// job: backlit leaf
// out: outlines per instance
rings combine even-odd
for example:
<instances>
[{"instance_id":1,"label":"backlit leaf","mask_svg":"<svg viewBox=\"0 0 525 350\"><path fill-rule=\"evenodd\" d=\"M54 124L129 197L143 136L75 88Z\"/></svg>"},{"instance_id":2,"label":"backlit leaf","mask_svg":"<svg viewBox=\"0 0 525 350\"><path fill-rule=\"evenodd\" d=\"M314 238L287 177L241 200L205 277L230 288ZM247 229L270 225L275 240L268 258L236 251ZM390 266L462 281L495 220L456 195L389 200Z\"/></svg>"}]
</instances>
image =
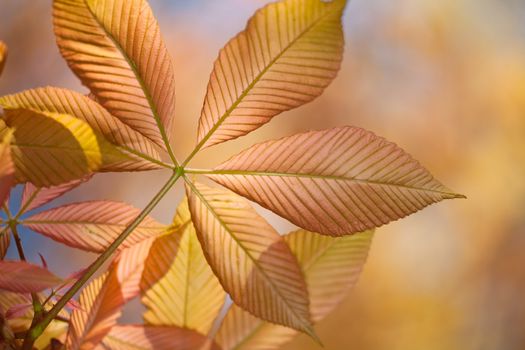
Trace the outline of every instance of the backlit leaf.
<instances>
[{"instance_id":1,"label":"backlit leaf","mask_svg":"<svg viewBox=\"0 0 525 350\"><path fill-rule=\"evenodd\" d=\"M93 100L81 94L70 90L52 87L34 89L11 95L0 97L0 105L5 109L11 110L22 109L30 110L37 113L49 115L66 114L80 119L86 122L95 130L105 136L105 138L114 144L125 147L129 150L135 150L145 155L155 159L159 158L157 147L150 141L138 132L111 114L99 104ZM151 164L152 169L155 165Z\"/></svg>"},{"instance_id":2,"label":"backlit leaf","mask_svg":"<svg viewBox=\"0 0 525 350\"><path fill-rule=\"evenodd\" d=\"M114 327L109 334L104 340L103 345L103 349L112 350L149 350L153 349L158 350L221 350L216 344L212 344L205 336L194 331L172 326L166 326L162 327L158 326L126 325L120 325Z\"/></svg>"},{"instance_id":3,"label":"backlit leaf","mask_svg":"<svg viewBox=\"0 0 525 350\"><path fill-rule=\"evenodd\" d=\"M234 302L260 318L297 329L315 337L311 326L308 308L308 298L305 282L297 262L284 240L246 201L230 192L222 189L211 188L199 183L194 184L187 182L187 191L191 213L198 236L208 261L224 288L230 295Z\"/></svg>"},{"instance_id":4,"label":"backlit leaf","mask_svg":"<svg viewBox=\"0 0 525 350\"><path fill-rule=\"evenodd\" d=\"M1 139L0 146L0 205L2 205L8 198L10 191L14 184L15 180L15 168L14 163L12 159L12 153L10 144L12 140L13 136L13 131L6 131ZM1 131L1 124L0 129Z\"/></svg>"},{"instance_id":5,"label":"backlit leaf","mask_svg":"<svg viewBox=\"0 0 525 350\"><path fill-rule=\"evenodd\" d=\"M7 58L7 54L8 52L7 47L4 42L3 43L0 39L0 75L2 74L5 64Z\"/></svg>"},{"instance_id":6,"label":"backlit leaf","mask_svg":"<svg viewBox=\"0 0 525 350\"><path fill-rule=\"evenodd\" d=\"M325 1L317 0L287 0L271 4L259 10L249 21L245 30L232 39L220 52L211 75L199 123L198 141L206 147L244 135L268 122L274 116L284 111L303 105L319 96L335 77L340 66L344 43L341 20L346 1L342 0Z\"/></svg>"},{"instance_id":7,"label":"backlit leaf","mask_svg":"<svg viewBox=\"0 0 525 350\"><path fill-rule=\"evenodd\" d=\"M187 200L183 200L178 209L173 224L172 233L158 238L151 249L144 271L141 284L143 292L142 303L146 306L147 310L144 315L145 323L151 325L177 326L195 330L203 334L208 333L225 300L225 293L207 262L205 258L193 225L188 207Z\"/></svg>"},{"instance_id":8,"label":"backlit leaf","mask_svg":"<svg viewBox=\"0 0 525 350\"><path fill-rule=\"evenodd\" d=\"M46 204L59 197L65 193L70 191L87 181L91 178L91 175L86 176L86 177L79 179L60 185L56 186L39 188L30 183L26 183L24 187L21 204L25 211L29 211L37 208Z\"/></svg>"},{"instance_id":9,"label":"backlit leaf","mask_svg":"<svg viewBox=\"0 0 525 350\"><path fill-rule=\"evenodd\" d=\"M284 238L298 259L306 279L310 297L310 309L313 321L318 322L331 312L348 294L357 281L368 254L374 232L369 231L336 238L317 234L303 230L299 230L286 235ZM224 350L263 350L278 349L296 336L299 333L292 329L268 323L254 317L233 304L226 316L217 335L217 341Z\"/></svg>"},{"instance_id":10,"label":"backlit leaf","mask_svg":"<svg viewBox=\"0 0 525 350\"><path fill-rule=\"evenodd\" d=\"M153 239L149 239L127 249L123 250L108 272L91 282L88 286L84 288L79 298L80 308L73 311L66 343L66 350L90 350L95 348L109 332L120 316L123 305L139 293L140 278L142 274L145 260L149 252Z\"/></svg>"},{"instance_id":11,"label":"backlit leaf","mask_svg":"<svg viewBox=\"0 0 525 350\"><path fill-rule=\"evenodd\" d=\"M18 293L23 293L38 292L56 286L62 282L62 279L56 276L48 270L39 266L22 261L12 261L0 260L0 289Z\"/></svg>"},{"instance_id":12,"label":"backlit leaf","mask_svg":"<svg viewBox=\"0 0 525 350\"><path fill-rule=\"evenodd\" d=\"M11 142L11 153L16 169L15 174L17 182L30 182L39 187L58 185L83 177L107 165L129 162L130 158L92 129L86 122L65 114L49 116L26 110L7 110L4 121L0 121L0 138L8 132L6 125L14 130L13 138Z\"/></svg>"},{"instance_id":13,"label":"backlit leaf","mask_svg":"<svg viewBox=\"0 0 525 350\"><path fill-rule=\"evenodd\" d=\"M162 40L159 27L146 0L54 0L53 12L55 33L60 51L70 67L104 107L124 123L161 147L165 148L162 133L170 131L174 108L174 79L171 58Z\"/></svg>"},{"instance_id":14,"label":"backlit leaf","mask_svg":"<svg viewBox=\"0 0 525 350\"><path fill-rule=\"evenodd\" d=\"M101 253L109 246L126 227L133 220L139 215L140 210L124 203L111 201L89 201L71 204L37 213L22 222L25 226L54 240L72 247L88 251ZM131 234L121 246L120 249L132 246L149 238L153 238L163 233L166 227L150 217L146 218Z\"/></svg>"},{"instance_id":15,"label":"backlit leaf","mask_svg":"<svg viewBox=\"0 0 525 350\"><path fill-rule=\"evenodd\" d=\"M415 160L396 145L372 133L356 127L340 127L321 131L313 131L255 145L230 159L216 168L209 177L228 188L254 201L286 218L302 228L328 235L339 236L377 227L415 212L431 204L442 200L463 197L446 188Z\"/></svg>"}]
</instances>

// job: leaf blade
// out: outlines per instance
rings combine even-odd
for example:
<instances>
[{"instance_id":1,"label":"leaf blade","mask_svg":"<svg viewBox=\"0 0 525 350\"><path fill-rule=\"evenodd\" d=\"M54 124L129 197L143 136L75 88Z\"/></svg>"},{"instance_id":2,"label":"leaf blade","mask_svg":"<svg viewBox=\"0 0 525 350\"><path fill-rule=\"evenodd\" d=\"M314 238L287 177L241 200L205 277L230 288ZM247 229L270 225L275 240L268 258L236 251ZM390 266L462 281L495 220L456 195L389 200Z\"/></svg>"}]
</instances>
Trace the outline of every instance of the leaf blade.
<instances>
[{"instance_id":1,"label":"leaf blade","mask_svg":"<svg viewBox=\"0 0 525 350\"><path fill-rule=\"evenodd\" d=\"M36 214L23 221L24 225L36 232L68 246L92 252L102 253L139 213L140 209L121 202L111 201L85 201L50 209ZM145 240L159 236L165 231L166 227L148 216L131 234L122 245L120 249L128 248Z\"/></svg>"},{"instance_id":2,"label":"leaf blade","mask_svg":"<svg viewBox=\"0 0 525 350\"><path fill-rule=\"evenodd\" d=\"M51 288L60 284L62 280L48 270L39 266L28 263L24 261L14 261L0 260L0 289L18 293L24 293L39 292L46 289Z\"/></svg>"},{"instance_id":3,"label":"leaf blade","mask_svg":"<svg viewBox=\"0 0 525 350\"><path fill-rule=\"evenodd\" d=\"M369 231L341 237L334 237L324 236L303 230L298 230L283 236L298 259L306 279L310 297L310 309L314 322L318 322L326 316L348 295L348 291L356 284L368 255L374 232ZM234 305L228 312L217 335L217 341L224 350L263 350L279 349L299 334L294 330L264 322L256 318Z\"/></svg>"},{"instance_id":4,"label":"leaf blade","mask_svg":"<svg viewBox=\"0 0 525 350\"><path fill-rule=\"evenodd\" d=\"M120 325L113 328L109 334L104 340L104 348L111 350L147 350L151 349L162 350L169 350L173 349L182 350L221 350L216 344L212 344L205 336L194 331L172 326L163 326Z\"/></svg>"},{"instance_id":5,"label":"leaf blade","mask_svg":"<svg viewBox=\"0 0 525 350\"><path fill-rule=\"evenodd\" d=\"M308 298L304 280L295 259L279 234L243 200L226 191L208 187L202 184L187 182L186 188L192 217L206 258L225 290L232 297L233 301L258 317L297 329L315 337L311 327L308 309Z\"/></svg>"},{"instance_id":6,"label":"leaf blade","mask_svg":"<svg viewBox=\"0 0 525 350\"><path fill-rule=\"evenodd\" d=\"M198 141L199 147L208 147L249 133L266 123L277 114L297 107L318 97L335 77L340 67L344 43L341 20L346 1L340 0L325 2L314 0L299 1L293 0L286 0L268 5L255 13L248 23L246 29L230 41L220 52L211 75L199 123Z\"/></svg>"},{"instance_id":7,"label":"leaf blade","mask_svg":"<svg viewBox=\"0 0 525 350\"><path fill-rule=\"evenodd\" d=\"M0 144L0 161L1 159L0 168L0 206L8 199L11 188L15 185L15 166L12 157L10 144L13 137L13 131L8 131L4 135Z\"/></svg>"},{"instance_id":8,"label":"leaf blade","mask_svg":"<svg viewBox=\"0 0 525 350\"><path fill-rule=\"evenodd\" d=\"M367 230L406 216L444 199L464 197L447 189L413 158L394 144L363 129L352 127L340 127L321 131L313 131L255 145L235 156L217 167L207 176L220 184L289 220L300 227L323 234L338 236Z\"/></svg>"},{"instance_id":9,"label":"leaf blade","mask_svg":"<svg viewBox=\"0 0 525 350\"><path fill-rule=\"evenodd\" d=\"M175 96L172 62L161 36L158 25L148 4L143 0L124 1L118 0L90 1L80 0L54 0L53 11L55 33L60 51L71 69L91 91L105 108L122 121L164 149L169 136L163 134L170 131Z\"/></svg>"},{"instance_id":10,"label":"leaf blade","mask_svg":"<svg viewBox=\"0 0 525 350\"><path fill-rule=\"evenodd\" d=\"M226 295L207 262L195 232L186 199L183 202L179 205L170 233L158 238L153 245L145 265L141 283L142 296L141 301L147 310L144 314L145 324L159 326L176 326L195 330L206 335L210 329L222 306Z\"/></svg>"},{"instance_id":11,"label":"leaf blade","mask_svg":"<svg viewBox=\"0 0 525 350\"><path fill-rule=\"evenodd\" d=\"M110 113L95 101L79 93L66 89L51 87L33 89L10 95L0 97L0 106L7 110L27 109L35 112L49 115L66 114L76 117L86 122L95 130L105 136L108 140L114 144L126 147L131 150L135 150L153 159L159 159L159 154L155 145L151 141Z\"/></svg>"},{"instance_id":12,"label":"leaf blade","mask_svg":"<svg viewBox=\"0 0 525 350\"><path fill-rule=\"evenodd\" d=\"M4 70L5 64L7 59L8 51L6 44L2 41L0 39L0 76L3 72L3 68Z\"/></svg>"}]
</instances>

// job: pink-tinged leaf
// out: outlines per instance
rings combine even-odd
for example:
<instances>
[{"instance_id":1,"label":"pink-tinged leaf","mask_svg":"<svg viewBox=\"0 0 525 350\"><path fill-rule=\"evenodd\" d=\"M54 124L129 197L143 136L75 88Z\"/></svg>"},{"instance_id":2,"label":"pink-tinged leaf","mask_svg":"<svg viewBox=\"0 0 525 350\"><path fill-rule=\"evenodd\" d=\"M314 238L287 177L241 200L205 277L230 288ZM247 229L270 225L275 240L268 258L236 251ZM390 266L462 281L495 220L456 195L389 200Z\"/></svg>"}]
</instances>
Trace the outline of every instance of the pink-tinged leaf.
<instances>
[{"instance_id":1,"label":"pink-tinged leaf","mask_svg":"<svg viewBox=\"0 0 525 350\"><path fill-rule=\"evenodd\" d=\"M26 262L20 261L4 261L0 261L0 289L20 293L38 292L58 285L63 281L48 270Z\"/></svg>"},{"instance_id":2,"label":"pink-tinged leaf","mask_svg":"<svg viewBox=\"0 0 525 350\"><path fill-rule=\"evenodd\" d=\"M341 64L344 43L341 18L346 2L345 0L322 1L318 0L286 0L273 3L257 11L248 22L246 29L230 41L220 52L211 75L199 123L198 142L206 147L242 136L260 127L280 113L300 106L318 97L336 76Z\"/></svg>"},{"instance_id":3,"label":"pink-tinged leaf","mask_svg":"<svg viewBox=\"0 0 525 350\"><path fill-rule=\"evenodd\" d=\"M24 225L36 232L66 245L88 251L100 253L113 242L126 226L138 216L140 210L124 203L111 201L88 201L63 206L38 213L23 221ZM162 234L166 227L148 216L132 233L120 247L122 249L132 246L142 241Z\"/></svg>"},{"instance_id":4,"label":"pink-tinged leaf","mask_svg":"<svg viewBox=\"0 0 525 350\"><path fill-rule=\"evenodd\" d=\"M54 29L60 51L71 69L90 90L107 110L131 128L161 147L165 148L165 137L161 134L170 132L173 117L175 94L174 76L171 58L162 39L158 25L146 0L104 0L96 1L74 0L53 0Z\"/></svg>"},{"instance_id":5,"label":"pink-tinged leaf","mask_svg":"<svg viewBox=\"0 0 525 350\"><path fill-rule=\"evenodd\" d=\"M37 113L50 114L67 114L85 121L95 130L103 135L112 143L118 145L131 152L137 152L154 159L159 159L159 154L157 150L157 146L115 116L111 114L98 103L88 97L76 92L66 89L51 87L44 87L25 91L16 94L0 97L0 106L7 110L26 109Z\"/></svg>"},{"instance_id":6,"label":"pink-tinged leaf","mask_svg":"<svg viewBox=\"0 0 525 350\"><path fill-rule=\"evenodd\" d=\"M4 203L8 199L9 193L15 182L15 168L14 163L12 158L11 149L10 143L12 139L13 133L12 131L7 131L3 137L0 143L0 205ZM0 125L0 129L2 129L2 125Z\"/></svg>"},{"instance_id":7,"label":"pink-tinged leaf","mask_svg":"<svg viewBox=\"0 0 525 350\"><path fill-rule=\"evenodd\" d=\"M2 228L0 228L0 260L3 260L6 254L10 244L11 236L9 229L6 227Z\"/></svg>"},{"instance_id":8,"label":"pink-tinged leaf","mask_svg":"<svg viewBox=\"0 0 525 350\"><path fill-rule=\"evenodd\" d=\"M153 326L131 325L114 326L109 335L103 340L104 349L111 350L149 350L153 349L158 350L220 350L220 348L210 340L198 332L173 326Z\"/></svg>"},{"instance_id":9,"label":"pink-tinged leaf","mask_svg":"<svg viewBox=\"0 0 525 350\"><path fill-rule=\"evenodd\" d=\"M10 319L18 318L24 316L27 312L30 308L31 310L32 304L30 303L27 303L23 304L17 304L10 307L5 314L5 318L9 320Z\"/></svg>"},{"instance_id":10,"label":"pink-tinged leaf","mask_svg":"<svg viewBox=\"0 0 525 350\"><path fill-rule=\"evenodd\" d=\"M128 301L139 294L140 290L139 286L145 262L154 239L150 238L126 249L122 250L108 271L102 276L94 280L84 289L79 298L80 308L74 309L71 318L69 331L66 342L66 349L71 350L81 349L86 350L94 349L102 340L116 323L121 314L122 307Z\"/></svg>"},{"instance_id":11,"label":"pink-tinged leaf","mask_svg":"<svg viewBox=\"0 0 525 350\"><path fill-rule=\"evenodd\" d=\"M85 311L80 304L80 303L73 299L71 299L66 303L66 307L67 307L73 311L77 310L80 311Z\"/></svg>"},{"instance_id":12,"label":"pink-tinged leaf","mask_svg":"<svg viewBox=\"0 0 525 350\"><path fill-rule=\"evenodd\" d=\"M308 306L308 295L305 282L297 261L280 235L243 199L224 189L211 188L199 183L187 182L186 189L193 221L206 258L225 290L238 305L260 318L296 329L315 337L311 324Z\"/></svg>"},{"instance_id":13,"label":"pink-tinged leaf","mask_svg":"<svg viewBox=\"0 0 525 350\"><path fill-rule=\"evenodd\" d=\"M334 236L350 234L377 227L406 216L441 200L464 197L450 191L438 181L412 157L394 144L372 133L356 127L340 127L321 131L313 131L255 145L230 159L216 168L209 177L235 192L262 205L299 226L308 230Z\"/></svg>"},{"instance_id":14,"label":"pink-tinged leaf","mask_svg":"<svg viewBox=\"0 0 525 350\"><path fill-rule=\"evenodd\" d=\"M39 188L30 183L25 184L21 202L21 206L25 211L29 211L35 209L44 205L72 190L91 179L92 175L87 176L58 186Z\"/></svg>"},{"instance_id":15,"label":"pink-tinged leaf","mask_svg":"<svg viewBox=\"0 0 525 350\"><path fill-rule=\"evenodd\" d=\"M305 276L310 296L310 309L313 321L318 322L330 313L348 294L357 281L367 258L374 232L368 231L341 237L333 237L325 236L303 230L297 230L283 237L297 258ZM252 316L234 304L228 311L216 337L217 341L224 350L277 350L298 335L298 331L265 322Z\"/></svg>"}]
</instances>

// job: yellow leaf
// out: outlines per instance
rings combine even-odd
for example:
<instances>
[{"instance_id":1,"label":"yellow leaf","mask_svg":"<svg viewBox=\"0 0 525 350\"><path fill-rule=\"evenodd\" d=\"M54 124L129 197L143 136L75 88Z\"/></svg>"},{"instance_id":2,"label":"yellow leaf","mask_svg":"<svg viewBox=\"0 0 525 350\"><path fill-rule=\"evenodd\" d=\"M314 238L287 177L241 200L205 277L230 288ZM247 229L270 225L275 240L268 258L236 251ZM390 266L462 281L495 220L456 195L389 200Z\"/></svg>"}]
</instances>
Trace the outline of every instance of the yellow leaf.
<instances>
[{"instance_id":1,"label":"yellow leaf","mask_svg":"<svg viewBox=\"0 0 525 350\"><path fill-rule=\"evenodd\" d=\"M310 297L310 309L313 321L318 322L331 312L348 294L349 290L354 286L358 279L368 254L373 236L373 231L368 231L349 236L335 238L321 235L303 230L298 230L285 236L286 241L297 258L305 275ZM228 312L217 335L217 341L224 350L265 350L278 349L299 334L295 330L261 321L234 305Z\"/></svg>"},{"instance_id":2,"label":"yellow leaf","mask_svg":"<svg viewBox=\"0 0 525 350\"><path fill-rule=\"evenodd\" d=\"M25 109L38 113L47 115L66 114L80 119L86 122L96 131L102 134L112 143L126 148L126 150L137 154L141 156L155 160L159 158L157 146L119 119L111 114L98 103L88 97L76 92L70 90L52 87L32 89L24 91L16 94L0 97L0 106L7 110ZM152 168L156 164L151 164Z\"/></svg>"},{"instance_id":3,"label":"yellow leaf","mask_svg":"<svg viewBox=\"0 0 525 350\"><path fill-rule=\"evenodd\" d=\"M220 52L211 75L199 123L198 140L199 144L196 149L209 146L242 136L260 127L281 112L303 105L319 96L335 77L340 67L344 43L341 19L346 0L321 1L317 0L286 0L271 4L259 10L249 21L245 30L232 39Z\"/></svg>"},{"instance_id":4,"label":"yellow leaf","mask_svg":"<svg viewBox=\"0 0 525 350\"><path fill-rule=\"evenodd\" d=\"M1 139L0 146L0 205L2 205L7 199L9 195L11 187L14 185L15 175L15 167L12 159L11 148L10 144L12 140L13 134L13 130L5 130ZM0 125L0 137L2 132L1 123Z\"/></svg>"},{"instance_id":5,"label":"yellow leaf","mask_svg":"<svg viewBox=\"0 0 525 350\"><path fill-rule=\"evenodd\" d=\"M12 156L16 169L15 174L17 182L30 182L39 187L58 185L79 178L96 171L103 167L130 161L130 158L96 132L84 121L65 114L44 115L27 110L11 110L6 112L4 121L0 121L0 138L7 133L10 126L14 131L11 147Z\"/></svg>"},{"instance_id":6,"label":"yellow leaf","mask_svg":"<svg viewBox=\"0 0 525 350\"><path fill-rule=\"evenodd\" d=\"M256 316L269 321L294 328L315 337L311 324L308 306L308 296L304 279L295 258L281 236L250 206L248 202L228 191L221 189L211 188L199 183L194 184L188 181L186 188L189 200L190 209L197 233L207 259L224 288L230 295L234 302Z\"/></svg>"},{"instance_id":7,"label":"yellow leaf","mask_svg":"<svg viewBox=\"0 0 525 350\"><path fill-rule=\"evenodd\" d=\"M206 260L196 234L190 215L186 199L180 204L170 233L157 239L150 250L150 254L146 262L141 284L142 295L142 303L148 308L143 317L146 324L160 326L176 326L195 330L203 334L208 333L224 302L226 295Z\"/></svg>"},{"instance_id":8,"label":"yellow leaf","mask_svg":"<svg viewBox=\"0 0 525 350\"><path fill-rule=\"evenodd\" d=\"M164 148L169 137L166 133L171 130L175 95L173 69L170 56L161 37L158 25L149 6L145 0L54 0L53 11L55 33L60 51L72 70L91 91L98 101L112 114L144 137Z\"/></svg>"}]
</instances>

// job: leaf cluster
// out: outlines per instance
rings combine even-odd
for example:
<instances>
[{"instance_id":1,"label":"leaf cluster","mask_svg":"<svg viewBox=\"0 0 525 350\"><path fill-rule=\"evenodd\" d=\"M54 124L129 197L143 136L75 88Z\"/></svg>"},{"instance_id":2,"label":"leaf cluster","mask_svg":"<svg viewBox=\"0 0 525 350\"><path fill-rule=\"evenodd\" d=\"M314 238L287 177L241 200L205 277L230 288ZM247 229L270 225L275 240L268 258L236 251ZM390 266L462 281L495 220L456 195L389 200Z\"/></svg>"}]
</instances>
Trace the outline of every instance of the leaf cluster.
<instances>
[{"instance_id":1,"label":"leaf cluster","mask_svg":"<svg viewBox=\"0 0 525 350\"><path fill-rule=\"evenodd\" d=\"M357 280L367 256L375 228L404 217L440 200L462 197L446 188L404 150L371 132L351 126L306 132L252 146L211 169L194 169L189 166L195 155L209 147L249 134L283 112L303 105L318 97L336 76L341 64L344 42L341 20L346 0L282 0L259 9L248 22L245 29L227 43L215 60L202 107L195 149L180 163L172 147L177 144L172 132L176 129L174 68L153 13L145 0L53 0L53 21L58 47L69 66L91 93L87 95L61 88L43 87L1 97L0 142L0 201L4 215L0 221L0 339L7 347L29 349L277 349L301 331L317 340L313 326L337 306ZM89 180L97 172L145 171L168 168L173 174L144 210L114 201L85 201L42 210L42 206ZM20 225L68 246L101 255L90 267L62 279L43 267L26 261L18 229ZM159 223L148 214L180 178L185 183L186 195L169 226ZM250 205L252 200L301 228L282 236ZM118 325L124 304L138 296L146 309L141 325ZM8 204L11 187L24 183L20 209L15 215ZM13 237L21 261L3 260ZM223 187L211 187L196 179L202 175ZM96 279L91 277L109 259L109 268ZM0 74L5 61L6 46L0 44ZM72 297L81 290L78 300Z\"/></svg>"}]
</instances>

